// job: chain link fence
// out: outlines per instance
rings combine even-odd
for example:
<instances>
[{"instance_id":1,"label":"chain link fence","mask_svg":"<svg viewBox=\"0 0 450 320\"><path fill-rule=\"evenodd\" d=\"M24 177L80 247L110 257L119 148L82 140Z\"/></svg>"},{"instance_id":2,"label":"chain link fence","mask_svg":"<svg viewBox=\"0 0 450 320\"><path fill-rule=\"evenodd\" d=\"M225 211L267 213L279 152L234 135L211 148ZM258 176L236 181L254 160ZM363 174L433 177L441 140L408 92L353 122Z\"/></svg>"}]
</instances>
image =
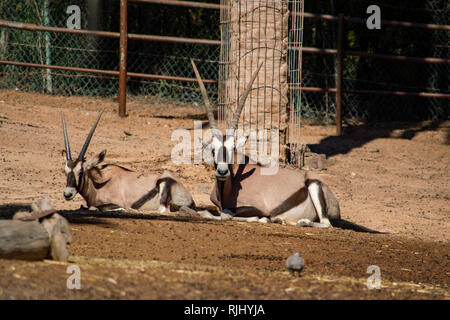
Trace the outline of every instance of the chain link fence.
<instances>
[{"instance_id":1,"label":"chain link fence","mask_svg":"<svg viewBox=\"0 0 450 320\"><path fill-rule=\"evenodd\" d=\"M393 61L346 55L343 66L343 121L390 121L445 120L449 119L448 99L403 96L373 95L349 93L350 90L363 90L449 93L449 64L437 64ZM26 31L10 28L0 28L0 60L5 60L107 70L118 70L119 39L53 32ZM189 62L191 58L195 60L203 79L218 80L220 46L208 45L128 40L128 72L195 78ZM449 58L449 31L383 26L381 30L368 30L365 24L345 22L344 49L348 51L360 51L380 54L419 57ZM119 0L27 0L21 1L5 0L0 2L0 19L64 28L70 15L67 11L69 5L78 5L81 10L81 29L119 32ZM130 2L128 6L128 33L220 40L219 10L180 7ZM63 95L113 96L118 92L118 77L65 71L32 68L1 64L0 69L0 88L6 88ZM448 24L448 3L444 0L398 0L394 5L388 0L369 1L363 0L317 0L305 2L305 12L336 15L340 13L355 17L367 17L366 8L374 4L381 6L383 20L415 21L419 23ZM128 78L128 93L142 98L149 103L169 101L180 103L201 103L202 99L196 83L192 82ZM302 67L302 87L336 88L336 57L332 55L315 54L304 52ZM302 121L322 123L331 123L335 121L336 107L336 93L302 92ZM303 47L337 48L337 22L305 18ZM217 102L217 84L208 84L207 88L213 100ZM209 3L219 3L219 0L200 0Z\"/></svg>"},{"instance_id":2,"label":"chain link fence","mask_svg":"<svg viewBox=\"0 0 450 320\"><path fill-rule=\"evenodd\" d=\"M128 47L127 70L131 72L173 76L189 78L195 78L190 59L195 61L203 79L218 80L220 45L212 45L133 41L128 39ZM129 3L128 14L128 32L138 34L148 34L200 39L220 40L219 10L165 6L157 4ZM196 102L200 105L203 100L197 82L154 80L131 78L128 82L128 92L135 95L143 96L152 101L169 101L188 103ZM213 102L217 103L217 84L204 84ZM137 17L137 23L130 23L132 17ZM210 3L215 1L202 1ZM142 23L148 21L152 23Z\"/></svg>"},{"instance_id":3,"label":"chain link fence","mask_svg":"<svg viewBox=\"0 0 450 320\"><path fill-rule=\"evenodd\" d=\"M447 98L425 98L413 96L397 96L377 94L355 94L348 91L358 90L442 93L449 94L449 64L443 64L396 61L384 59L346 55L343 62L343 77L342 114L344 121L352 123L363 121L400 121L447 120L450 116ZM378 54L417 57L449 58L449 32L445 30L430 30L422 28L409 28L398 26L382 26L381 30L369 30L365 24L359 24L346 21L344 25L344 51L358 51ZM336 15L340 13L355 17L367 17L366 8L370 5L378 5L381 9L381 19L386 20L411 21L422 23L444 25L448 24L449 9L448 1L442 0L414 1L397 1L394 6L391 1L373 1L357 0L339 1L318 0L305 2L305 12ZM302 87L336 88L336 56L303 52ZM322 123L331 123L335 122L336 106L336 93L302 92L302 119ZM327 49L337 49L338 22L305 18L304 47L313 47Z\"/></svg>"},{"instance_id":4,"label":"chain link fence","mask_svg":"<svg viewBox=\"0 0 450 320\"><path fill-rule=\"evenodd\" d=\"M27 31L9 28L0 28L0 60L18 61L31 63L105 70L118 70L119 54L119 39L93 36L52 32ZM197 62L203 78L217 81L220 46L128 40L127 70L131 72L182 77L190 78L194 77L190 62L191 57ZM8 0L0 2L0 19L46 26L66 28L70 14L67 9L70 5L77 5L81 10L81 29L119 32L119 1L75 0L52 1L46 0L31 0L23 1ZM218 10L180 8L152 4L142 4L129 2L128 7L128 33L187 37L216 40L220 38ZM118 77L68 71L50 70L8 65L0 65L0 87L62 95L111 96L118 94ZM149 103L171 101L182 103L202 102L201 95L197 84L180 81L156 80L129 78L127 86L128 94L139 96ZM206 84L213 100L217 101L217 84Z\"/></svg>"},{"instance_id":5,"label":"chain link fence","mask_svg":"<svg viewBox=\"0 0 450 320\"><path fill-rule=\"evenodd\" d=\"M17 61L40 64L111 70L117 70L118 52L118 39L104 38L73 34L29 31L9 28L1 28L1 60ZM117 78L68 71L50 70L7 65L1 65L0 86L4 88L14 88L19 90L43 92L61 95L114 95L118 89ZM67 28L67 8L75 2L82 8L88 8L88 1L55 1L41 0L11 1L1 1L0 7L1 19L47 26ZM87 10L81 10L81 29L92 29L97 23L88 18ZM97 26L108 28L107 22L102 26L100 20ZM110 7L111 12L115 11Z\"/></svg>"}]
</instances>

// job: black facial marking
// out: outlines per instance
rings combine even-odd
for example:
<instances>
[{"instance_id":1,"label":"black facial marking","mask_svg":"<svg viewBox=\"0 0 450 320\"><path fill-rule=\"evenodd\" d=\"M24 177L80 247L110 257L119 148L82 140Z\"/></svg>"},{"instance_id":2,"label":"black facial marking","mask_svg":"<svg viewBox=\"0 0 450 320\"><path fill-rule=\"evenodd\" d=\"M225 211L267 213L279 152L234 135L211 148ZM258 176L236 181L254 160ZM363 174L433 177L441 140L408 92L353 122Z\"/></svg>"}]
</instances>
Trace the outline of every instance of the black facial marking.
<instances>
[{"instance_id":1,"label":"black facial marking","mask_svg":"<svg viewBox=\"0 0 450 320\"><path fill-rule=\"evenodd\" d=\"M75 175L73 172L74 171L70 171L67 175L67 187L71 187L76 188L76 184Z\"/></svg>"},{"instance_id":2,"label":"black facial marking","mask_svg":"<svg viewBox=\"0 0 450 320\"><path fill-rule=\"evenodd\" d=\"M226 162L226 154L227 152L226 148L222 145L219 149L218 158L218 162Z\"/></svg>"},{"instance_id":3,"label":"black facial marking","mask_svg":"<svg viewBox=\"0 0 450 320\"><path fill-rule=\"evenodd\" d=\"M75 172L72 170L77 166L78 162L79 161L74 161L68 160L66 164L67 166L70 170L68 174L67 175L67 182L66 186L68 187L72 187L78 190L77 180L75 176ZM81 180L81 177L83 173L83 170L82 165L80 171L78 174L78 184Z\"/></svg>"}]
</instances>

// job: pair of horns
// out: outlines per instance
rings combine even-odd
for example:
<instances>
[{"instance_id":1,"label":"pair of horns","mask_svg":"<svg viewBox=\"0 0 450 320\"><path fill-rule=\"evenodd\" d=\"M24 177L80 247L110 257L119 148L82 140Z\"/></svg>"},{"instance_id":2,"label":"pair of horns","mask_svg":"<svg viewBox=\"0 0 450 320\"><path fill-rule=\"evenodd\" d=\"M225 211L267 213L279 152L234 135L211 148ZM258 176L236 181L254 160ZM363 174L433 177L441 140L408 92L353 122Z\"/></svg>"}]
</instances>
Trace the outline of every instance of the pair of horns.
<instances>
[{"instance_id":1,"label":"pair of horns","mask_svg":"<svg viewBox=\"0 0 450 320\"><path fill-rule=\"evenodd\" d=\"M84 157L89 145L96 128L105 109L102 109L96 121L90 131L88 135L80 153L77 159L79 161L81 161ZM71 161L72 159L69 142L66 125L64 117L64 114L61 112L63 130L65 146L66 156L66 160L70 160Z\"/></svg>"},{"instance_id":2,"label":"pair of horns","mask_svg":"<svg viewBox=\"0 0 450 320\"><path fill-rule=\"evenodd\" d=\"M243 94L236 109L231 122L229 129L233 130L237 130L238 121L244 107L246 100L254 82L258 73L264 63L262 61L254 73ZM209 122L212 129L218 129L214 119L214 115L212 111L210 101L207 94L205 87L195 64L191 58L191 63L193 67L197 80L198 81L203 98Z\"/></svg>"}]
</instances>

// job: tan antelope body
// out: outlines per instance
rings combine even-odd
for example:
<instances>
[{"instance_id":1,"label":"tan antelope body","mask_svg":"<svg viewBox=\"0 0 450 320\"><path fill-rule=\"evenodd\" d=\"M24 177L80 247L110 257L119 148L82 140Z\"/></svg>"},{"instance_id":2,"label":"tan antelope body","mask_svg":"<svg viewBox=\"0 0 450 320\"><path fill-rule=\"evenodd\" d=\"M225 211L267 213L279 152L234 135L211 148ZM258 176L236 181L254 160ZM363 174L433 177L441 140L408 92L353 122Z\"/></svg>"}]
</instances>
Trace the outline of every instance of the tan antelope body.
<instances>
[{"instance_id":1,"label":"tan antelope body","mask_svg":"<svg viewBox=\"0 0 450 320\"><path fill-rule=\"evenodd\" d=\"M234 164L230 166L230 177L224 181L217 180L211 195L211 201L222 210L227 209L235 213L235 217L256 217L260 218L267 217L272 221L295 225L303 219L302 224L309 224L306 220L313 222L320 220L315 208L313 199L309 190L309 185L313 190L315 185L319 185L324 194L325 204L320 205L327 211L323 218L329 218L336 219L340 218L338 202L323 180L317 174L285 168L279 168L278 173L274 175L265 175L261 173L262 166L257 164Z\"/></svg>"},{"instance_id":2,"label":"tan antelope body","mask_svg":"<svg viewBox=\"0 0 450 320\"><path fill-rule=\"evenodd\" d=\"M114 164L102 164L106 154L106 150L102 151L98 156L86 161L84 156L93 134L103 112L102 111L88 136L77 160L72 160L65 122L62 116L65 145L66 163L64 171L67 177L67 184L64 193L65 200L72 200L78 192L85 200L88 207L94 207L103 210L122 208L127 209L139 209L167 211L171 208L177 211L181 206L196 207L190 194L175 174L169 171L165 171L161 174L153 174L139 173Z\"/></svg>"},{"instance_id":3,"label":"tan antelope body","mask_svg":"<svg viewBox=\"0 0 450 320\"><path fill-rule=\"evenodd\" d=\"M238 138L236 144L234 135L226 137L220 135L215 123L214 116L210 108L210 103L205 89L195 64L191 61L204 98L205 107L212 130L213 136L211 143L215 169L216 182L211 195L211 201L224 213L232 216L234 220L253 221L265 222L269 221L293 225L319 227L331 227L329 219L340 219L340 211L338 201L327 185L319 175L291 168L280 168L273 174L262 174L263 166L259 164L251 164L246 156L244 163L238 163L235 148L238 149L244 145L247 137ZM243 109L246 99L258 72L262 65L261 63L247 86L232 119L229 131L234 132L237 127L238 120Z\"/></svg>"}]
</instances>

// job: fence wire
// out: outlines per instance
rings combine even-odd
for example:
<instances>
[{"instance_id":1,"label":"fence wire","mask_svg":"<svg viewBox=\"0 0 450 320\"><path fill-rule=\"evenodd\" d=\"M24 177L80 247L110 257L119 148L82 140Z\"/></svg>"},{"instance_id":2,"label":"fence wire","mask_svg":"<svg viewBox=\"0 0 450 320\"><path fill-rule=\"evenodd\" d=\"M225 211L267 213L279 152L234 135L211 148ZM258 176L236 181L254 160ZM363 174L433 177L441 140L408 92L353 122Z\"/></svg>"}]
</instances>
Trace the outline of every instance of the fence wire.
<instances>
[{"instance_id":1,"label":"fence wire","mask_svg":"<svg viewBox=\"0 0 450 320\"><path fill-rule=\"evenodd\" d=\"M343 64L343 121L449 120L450 114L447 99L357 94L345 92L351 90L376 90L445 93L449 93L449 65L405 62L399 62L346 55ZM25 31L9 28L0 28L0 60L4 60L108 70L118 70L119 39L109 38L50 32ZM128 71L132 72L195 78L189 62L191 58L195 60L203 79L218 80L219 68L220 46L128 40ZM368 30L365 25L346 22L344 28L345 50L404 56L449 58L449 31L385 26L380 30ZM0 19L65 28L69 15L66 10L69 5L78 5L81 10L81 29L119 32L119 0L2 0L0 4ZM186 37L220 40L220 10L177 7L154 4L128 3L128 33ZM0 88L5 88L64 95L113 96L118 94L118 77L64 71L40 69L0 64ZM343 13L347 16L367 17L366 8L373 4L379 5L382 11L382 19L428 23L444 25L448 24L449 9L447 0L397 0L394 5L391 0L316 0L305 2L305 12L333 14ZM191 104L197 102L200 106L202 100L197 84L179 81L157 80L130 78L128 82L128 93L145 98L150 103L168 101ZM304 52L302 56L302 87L336 88L336 56L313 54ZM336 93L303 92L301 98L302 122L332 123L335 119L336 107ZM305 19L303 47L337 48L337 22ZM207 89L216 103L218 85L208 84ZM196 0L219 4L219 0Z\"/></svg>"},{"instance_id":2,"label":"fence wire","mask_svg":"<svg viewBox=\"0 0 450 320\"><path fill-rule=\"evenodd\" d=\"M72 34L28 31L6 28L1 28L0 48L1 46L0 59L6 60L42 64L111 70L117 70L118 52L118 40ZM114 95L118 89L117 78L76 72L28 68L19 66L4 65L0 67L0 88L15 88L20 90L44 92L61 95ZM67 27L66 22L69 16L66 12L68 6L74 4L70 1L27 0L29 1L2 1L0 5L1 18L7 20L56 27ZM88 19L87 10L81 10L81 29L92 29L96 22ZM78 2L79 7L87 6L87 0ZM48 11L44 10L48 4Z\"/></svg>"},{"instance_id":3,"label":"fence wire","mask_svg":"<svg viewBox=\"0 0 450 320\"><path fill-rule=\"evenodd\" d=\"M344 92L354 90L395 91L441 93L449 94L449 64L429 64L413 62L403 62L345 55L343 63L343 78L342 115L344 120L351 123L362 121L399 121L444 120L450 119L448 99L438 98L426 98L406 96L396 96L357 94ZM449 58L449 32L444 30L433 30L387 26L382 26L381 30L369 30L365 24L344 22L344 51L359 51L371 53L417 57ZM305 2L305 12L336 15L340 13L355 17L368 17L365 13L367 6L375 4L381 8L381 19L387 20L411 21L430 24L447 25L449 13L448 1L442 0L412 1L397 1L395 6L391 1L368 1L362 0L334 1L318 0ZM302 87L336 88L336 56L315 54L303 52ZM334 123L336 110L336 93L304 92L302 94L302 122ZM304 47L337 48L337 22L311 19L304 19Z\"/></svg>"},{"instance_id":4,"label":"fence wire","mask_svg":"<svg viewBox=\"0 0 450 320\"><path fill-rule=\"evenodd\" d=\"M52 32L41 32L4 28L0 28L0 60L4 60L105 70L118 70L119 54L119 39ZM219 46L192 44L153 42L128 40L127 70L131 72L194 78L190 62L191 57L196 61L203 79L218 80L218 70ZM0 19L48 26L65 28L70 15L66 9L71 5L78 5L81 10L81 29L119 32L119 1L73 0L52 1L46 0L31 0L23 1L8 0L0 2ZM128 3L128 33L186 37L218 40L220 36L218 21L219 12L205 9L190 9L147 4ZM118 77L66 71L39 69L18 66L0 65L0 88L7 88L63 95L113 96L118 94ZM201 95L197 84L182 81L154 80L135 78L129 78L127 85L127 94L143 96L149 103L169 101L184 103L202 102ZM217 84L207 84L206 88L210 93L213 101L217 101ZM207 29L198 27L199 23L208 23ZM209 23L210 19L218 23ZM48 12L44 11L48 4Z\"/></svg>"}]
</instances>

